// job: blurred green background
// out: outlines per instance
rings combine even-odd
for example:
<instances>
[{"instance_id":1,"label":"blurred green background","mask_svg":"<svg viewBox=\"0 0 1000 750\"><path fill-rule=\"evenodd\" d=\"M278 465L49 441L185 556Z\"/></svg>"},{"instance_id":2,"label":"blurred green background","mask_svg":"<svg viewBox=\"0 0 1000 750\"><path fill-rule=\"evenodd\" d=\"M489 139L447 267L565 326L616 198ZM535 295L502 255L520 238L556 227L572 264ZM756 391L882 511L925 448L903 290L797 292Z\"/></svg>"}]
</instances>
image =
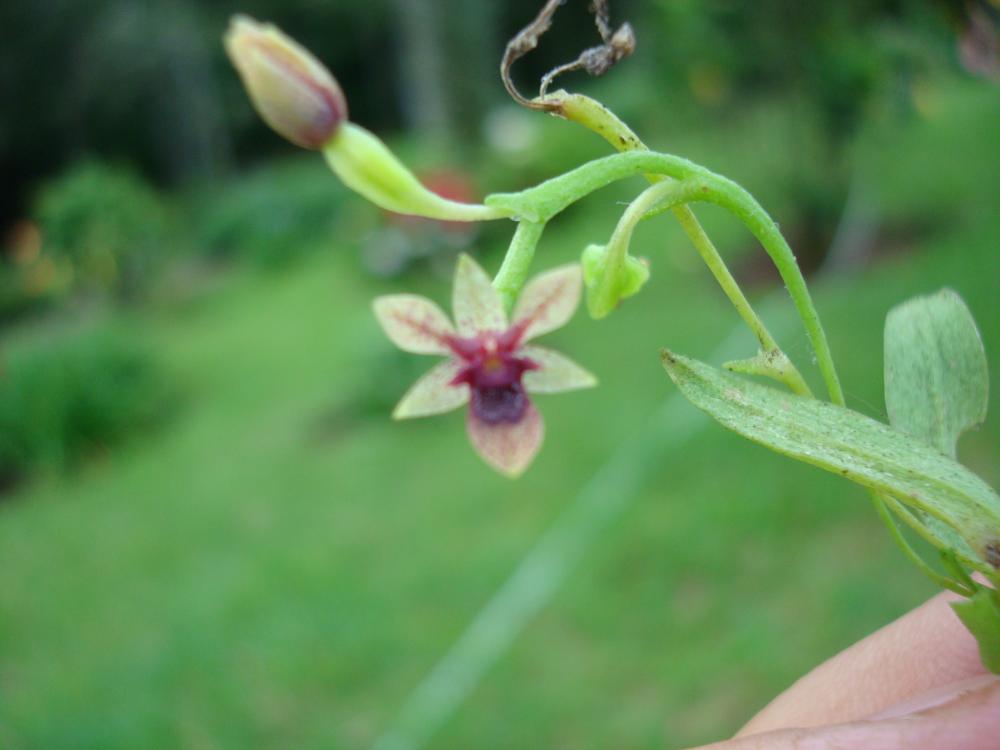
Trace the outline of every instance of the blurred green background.
<instances>
[{"instance_id":1,"label":"blurred green background","mask_svg":"<svg viewBox=\"0 0 1000 750\"><path fill-rule=\"evenodd\" d=\"M0 748L358 748L370 746L424 676L623 441L645 446L621 515L603 529L567 582L433 738L430 747L674 747L723 738L805 670L926 598L933 590L893 547L860 489L751 445L709 423L649 424L649 416L676 393L657 360L660 346L709 359L737 322L678 229L665 217L638 230L635 250L652 261L651 284L605 322L578 319L548 340L600 375L599 389L541 400L549 441L525 478L511 483L491 474L466 444L461 414L401 425L388 420L392 404L431 361L396 352L376 327L368 303L377 294L408 289L446 301L454 256L464 249L495 270L512 228L505 223L463 230L384 215L343 190L317 157L286 145L257 120L223 54L219 37L236 10L276 22L325 60L343 84L354 120L383 135L437 189L459 196L521 188L608 152L604 143L567 123L517 109L505 99L496 71L503 44L539 8L540 0L248 0L244 3L167 0L10 0L0 10L0 153L3 253L0 268ZM997 386L1000 369L1000 97L995 8L983 2L634 0L612 4L613 20L634 23L638 52L601 80L572 77L562 83L596 96L629 121L651 146L691 158L742 183L773 213L809 272L852 407L882 420L881 327L887 309L909 296L951 286L964 296L981 328ZM539 269L575 259L587 243L606 240L623 206L643 185L638 179L598 193L554 221L539 250ZM597 40L583 0L569 0L538 52L514 67L523 88ZM781 291L762 254L739 224L709 207L697 213L757 301ZM961 459L994 485L999 484L1000 418L995 407L987 424L961 444ZM787 349L808 369L808 347L786 304L768 314Z\"/></svg>"}]
</instances>

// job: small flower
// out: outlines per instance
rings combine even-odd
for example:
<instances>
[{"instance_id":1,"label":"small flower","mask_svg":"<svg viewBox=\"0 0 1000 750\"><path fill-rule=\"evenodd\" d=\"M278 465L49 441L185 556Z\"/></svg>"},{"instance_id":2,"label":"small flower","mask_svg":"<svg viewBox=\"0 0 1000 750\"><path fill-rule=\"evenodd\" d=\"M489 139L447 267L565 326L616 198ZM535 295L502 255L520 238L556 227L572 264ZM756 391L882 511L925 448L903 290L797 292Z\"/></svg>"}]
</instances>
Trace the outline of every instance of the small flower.
<instances>
[{"instance_id":1,"label":"small flower","mask_svg":"<svg viewBox=\"0 0 1000 750\"><path fill-rule=\"evenodd\" d=\"M408 294L381 296L374 301L375 314L390 339L406 352L449 356L414 384L394 410L393 417L399 420L448 412L468 403L467 431L474 448L493 467L512 478L521 474L539 451L544 433L541 416L527 394L557 392L593 386L596 378L575 363L555 352L526 342L562 326L571 318L580 300L582 282L580 267L574 264L553 269L534 278L526 286L513 311L513 321L508 324L500 296L481 267L467 255L460 256L456 270L453 295L454 326L438 306L423 297Z\"/></svg>"},{"instance_id":2,"label":"small flower","mask_svg":"<svg viewBox=\"0 0 1000 750\"><path fill-rule=\"evenodd\" d=\"M347 117L347 105L340 86L327 69L308 51L271 24L262 24L246 16L238 15L233 18L225 37L226 49L244 84L255 108L268 125L278 133L295 144L308 149L319 149L330 140Z\"/></svg>"}]
</instances>

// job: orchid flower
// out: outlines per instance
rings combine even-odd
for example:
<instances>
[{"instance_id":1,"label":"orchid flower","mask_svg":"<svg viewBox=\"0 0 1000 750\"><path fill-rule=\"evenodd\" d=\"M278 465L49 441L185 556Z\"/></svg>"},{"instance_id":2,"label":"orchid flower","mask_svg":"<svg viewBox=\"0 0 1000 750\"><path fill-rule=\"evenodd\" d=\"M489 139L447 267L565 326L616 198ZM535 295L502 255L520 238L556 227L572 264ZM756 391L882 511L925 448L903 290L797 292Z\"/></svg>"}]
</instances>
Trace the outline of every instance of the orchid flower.
<instances>
[{"instance_id":1,"label":"orchid flower","mask_svg":"<svg viewBox=\"0 0 1000 750\"><path fill-rule=\"evenodd\" d=\"M525 470L541 447L544 430L541 417L528 393L551 393L593 386L597 380L588 372L559 353L527 342L564 325L573 316L581 297L582 277L579 265L573 264L551 269L528 282L515 307L509 324L501 297L482 268L465 254L457 262L453 295L454 325L437 305L424 297L408 294L381 296L374 301L375 314L387 335L400 349L417 354L444 355L449 358L432 369L412 386L392 412L395 420L441 414L468 404L467 430L471 443L484 460L500 472L515 478Z\"/></svg>"}]
</instances>

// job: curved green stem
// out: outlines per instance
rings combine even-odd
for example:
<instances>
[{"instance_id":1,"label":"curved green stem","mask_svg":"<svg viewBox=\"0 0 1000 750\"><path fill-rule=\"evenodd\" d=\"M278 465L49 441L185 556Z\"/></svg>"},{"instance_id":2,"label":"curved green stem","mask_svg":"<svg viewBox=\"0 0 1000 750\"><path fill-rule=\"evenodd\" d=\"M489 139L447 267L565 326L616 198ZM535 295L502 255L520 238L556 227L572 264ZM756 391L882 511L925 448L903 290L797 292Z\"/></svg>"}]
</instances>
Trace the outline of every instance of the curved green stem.
<instances>
[{"instance_id":1,"label":"curved green stem","mask_svg":"<svg viewBox=\"0 0 1000 750\"><path fill-rule=\"evenodd\" d=\"M781 378L792 391L801 395L813 395L800 372L784 353L763 322L753 309L716 248L689 207L685 205L674 207L672 211L698 252L704 262L741 318L756 336L764 356L783 359L785 376Z\"/></svg>"},{"instance_id":2,"label":"curved green stem","mask_svg":"<svg viewBox=\"0 0 1000 750\"><path fill-rule=\"evenodd\" d=\"M604 245L591 245L584 252L583 260L585 281L587 286L587 306L592 319L602 319L616 309L622 300L636 293L648 279L649 271L645 264L630 256L629 247L635 227L652 211L659 206L675 206L691 199L699 187L692 181L670 181L654 184L630 203L620 218L608 242Z\"/></svg>"},{"instance_id":3,"label":"curved green stem","mask_svg":"<svg viewBox=\"0 0 1000 750\"><path fill-rule=\"evenodd\" d=\"M936 549L943 552L942 541L927 531L927 527L916 518L909 510L893 497L883 495L882 500L897 516L919 536ZM962 556L961 562L991 580L996 580L997 572L984 562L967 556ZM941 520L939 515L933 516Z\"/></svg>"},{"instance_id":4,"label":"curved green stem","mask_svg":"<svg viewBox=\"0 0 1000 750\"><path fill-rule=\"evenodd\" d=\"M629 204L619 220L606 247L607 257L604 273L598 286L599 293L609 295L614 292L608 287L616 278L625 264L631 239L636 226L654 209L667 209L690 201L700 189L700 185L694 180L660 182L648 188Z\"/></svg>"},{"instance_id":5,"label":"curved green stem","mask_svg":"<svg viewBox=\"0 0 1000 750\"><path fill-rule=\"evenodd\" d=\"M507 212L478 204L469 204L449 200L427 189L409 169L378 137L355 123L343 122L333 137L323 146L322 153L329 166L345 185L376 205L389 211L448 221L483 221L510 217Z\"/></svg>"},{"instance_id":6,"label":"curved green stem","mask_svg":"<svg viewBox=\"0 0 1000 750\"><path fill-rule=\"evenodd\" d=\"M590 292L588 301L592 311L611 311L621 297L618 285L623 277L631 238L638 223L650 215L677 208L688 208L683 204L699 198L706 188L705 182L697 177L679 181L661 181L648 188L628 206L618 223L607 245L603 273L598 283ZM757 337L762 347L762 353L759 357L760 373L776 378L796 394L811 396L811 391L799 372L783 353L760 319L755 314L714 246L709 241L707 249L703 244L699 249L705 262L729 299ZM704 236L703 231L694 219L698 231Z\"/></svg>"},{"instance_id":7,"label":"curved green stem","mask_svg":"<svg viewBox=\"0 0 1000 750\"><path fill-rule=\"evenodd\" d=\"M520 193L496 194L487 197L484 203L535 221L547 220L586 195L619 179L644 173L662 174L676 179L699 178L704 184L693 199L713 202L727 209L743 222L759 241L776 266L787 288L808 335L831 400L838 405L844 405L845 401L826 336L800 269L790 248L773 221L751 195L736 183L690 161L676 156L641 150L621 153L598 159Z\"/></svg>"},{"instance_id":8,"label":"curved green stem","mask_svg":"<svg viewBox=\"0 0 1000 750\"><path fill-rule=\"evenodd\" d=\"M498 290L508 311L516 299L527 278L529 267L533 259L536 247L545 228L545 222L536 222L521 220L518 224L503 262L493 281L493 286Z\"/></svg>"},{"instance_id":9,"label":"curved green stem","mask_svg":"<svg viewBox=\"0 0 1000 750\"><path fill-rule=\"evenodd\" d=\"M896 544L910 561L928 577L939 586L962 596L967 597L975 593L962 584L937 572L925 562L906 540L888 509L886 503L895 501L879 492L871 491L871 495L876 511L885 524L891 536Z\"/></svg>"},{"instance_id":10,"label":"curved green stem","mask_svg":"<svg viewBox=\"0 0 1000 750\"><path fill-rule=\"evenodd\" d=\"M774 375L781 371L779 379L786 383L793 391L802 395L812 395L802 376L778 345L761 318L756 314L713 243L701 225L691 208L683 203L662 202L646 213L644 218L648 218L667 210L671 211L742 320L746 323L757 339L762 353L754 361L754 366L764 366L758 373ZM545 104L560 116L580 124L603 138L618 151L649 150L648 146L622 120L596 100L581 94L558 90L544 98ZM655 174L647 174L645 179L655 184L671 178Z\"/></svg>"},{"instance_id":11,"label":"curved green stem","mask_svg":"<svg viewBox=\"0 0 1000 750\"><path fill-rule=\"evenodd\" d=\"M705 194L705 199L722 206L739 218L757 238L776 266L796 307L817 358L817 363L832 402L843 407L846 403L826 336L806 283L793 252L773 220L747 191L732 181L713 175L711 179L713 183L712 189Z\"/></svg>"},{"instance_id":12,"label":"curved green stem","mask_svg":"<svg viewBox=\"0 0 1000 750\"><path fill-rule=\"evenodd\" d=\"M496 193L486 197L484 204L515 217L535 221L547 221L575 202L599 189L622 179L644 173L662 174L679 179L695 176L708 176L712 174L709 170L681 157L649 151L632 151L612 155L591 161L529 189L515 193Z\"/></svg>"}]
</instances>

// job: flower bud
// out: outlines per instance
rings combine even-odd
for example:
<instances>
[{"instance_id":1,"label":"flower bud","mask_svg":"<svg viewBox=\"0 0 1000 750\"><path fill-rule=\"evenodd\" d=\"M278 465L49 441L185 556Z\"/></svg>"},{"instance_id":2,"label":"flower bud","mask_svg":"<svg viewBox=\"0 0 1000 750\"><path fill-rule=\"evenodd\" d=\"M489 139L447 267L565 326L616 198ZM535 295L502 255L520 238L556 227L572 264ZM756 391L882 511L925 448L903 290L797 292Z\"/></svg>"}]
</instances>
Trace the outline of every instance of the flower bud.
<instances>
[{"instance_id":1,"label":"flower bud","mask_svg":"<svg viewBox=\"0 0 1000 750\"><path fill-rule=\"evenodd\" d=\"M643 260L625 253L621 254L609 252L609 246L594 244L586 246L581 259L585 284L587 291L587 303L588 311L593 318L598 319L605 317L615 309L622 300L636 294L648 280L650 273L647 263Z\"/></svg>"},{"instance_id":2,"label":"flower bud","mask_svg":"<svg viewBox=\"0 0 1000 750\"><path fill-rule=\"evenodd\" d=\"M255 108L267 124L278 133L295 144L308 149L318 149L331 139L347 116L347 105L340 87L328 70L308 51L271 24L262 24L246 16L238 15L233 18L224 39L226 49L244 84Z\"/></svg>"}]
</instances>

